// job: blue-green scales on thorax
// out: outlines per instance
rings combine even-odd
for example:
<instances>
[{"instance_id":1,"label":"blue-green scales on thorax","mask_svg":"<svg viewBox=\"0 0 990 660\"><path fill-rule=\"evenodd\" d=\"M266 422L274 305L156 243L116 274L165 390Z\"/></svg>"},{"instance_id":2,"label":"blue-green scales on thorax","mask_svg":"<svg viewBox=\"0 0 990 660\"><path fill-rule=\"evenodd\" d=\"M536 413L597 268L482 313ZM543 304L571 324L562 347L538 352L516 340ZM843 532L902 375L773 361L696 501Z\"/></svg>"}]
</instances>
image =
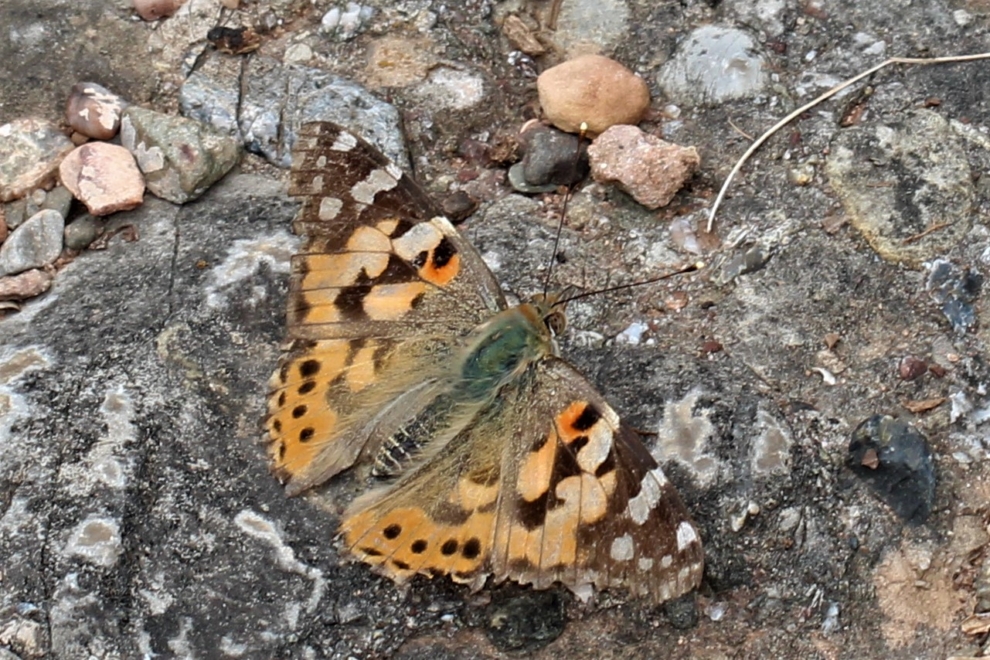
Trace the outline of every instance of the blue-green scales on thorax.
<instances>
[{"instance_id":1,"label":"blue-green scales on thorax","mask_svg":"<svg viewBox=\"0 0 990 660\"><path fill-rule=\"evenodd\" d=\"M375 456L372 474L378 477L395 477L426 443L443 429L459 431L469 426L475 415L494 403L500 390L509 383L521 378L532 365L548 356L557 354L554 333L562 328L563 310L553 308L554 298L540 299L501 311L468 335L461 350L454 352L459 364L451 381L442 385L440 394L387 438Z\"/></svg>"}]
</instances>

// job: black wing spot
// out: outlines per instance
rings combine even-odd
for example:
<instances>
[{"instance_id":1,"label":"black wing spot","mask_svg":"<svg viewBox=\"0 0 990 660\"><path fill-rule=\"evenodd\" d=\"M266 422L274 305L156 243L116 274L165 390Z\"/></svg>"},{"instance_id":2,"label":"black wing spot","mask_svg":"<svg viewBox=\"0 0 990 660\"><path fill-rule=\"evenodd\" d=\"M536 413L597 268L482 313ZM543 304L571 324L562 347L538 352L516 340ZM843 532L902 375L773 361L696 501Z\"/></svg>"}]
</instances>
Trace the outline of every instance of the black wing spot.
<instances>
[{"instance_id":1,"label":"black wing spot","mask_svg":"<svg viewBox=\"0 0 990 660\"><path fill-rule=\"evenodd\" d=\"M429 257L429 252L424 250L416 255L413 259L411 263L417 270L421 268L426 264Z\"/></svg>"},{"instance_id":2,"label":"black wing spot","mask_svg":"<svg viewBox=\"0 0 990 660\"><path fill-rule=\"evenodd\" d=\"M518 519L523 526L529 531L541 527L545 521L548 508L549 492L545 492L535 500L529 501L520 498L516 505L518 514Z\"/></svg>"},{"instance_id":3,"label":"black wing spot","mask_svg":"<svg viewBox=\"0 0 990 660\"><path fill-rule=\"evenodd\" d=\"M357 320L366 318L364 307L364 300L370 291L370 287L366 284L358 284L341 288L334 300L334 305L348 320Z\"/></svg>"},{"instance_id":4,"label":"black wing spot","mask_svg":"<svg viewBox=\"0 0 990 660\"><path fill-rule=\"evenodd\" d=\"M399 524L392 524L383 529L383 536L387 539L391 540L397 538L401 533L402 529Z\"/></svg>"},{"instance_id":5,"label":"black wing spot","mask_svg":"<svg viewBox=\"0 0 990 660\"><path fill-rule=\"evenodd\" d=\"M467 559L473 559L477 558L481 551L481 544L479 538L471 538L466 542L461 550L462 556Z\"/></svg>"},{"instance_id":6,"label":"black wing spot","mask_svg":"<svg viewBox=\"0 0 990 660\"><path fill-rule=\"evenodd\" d=\"M305 443L309 441L315 436L315 431L312 427L308 427L301 430L299 436L299 442Z\"/></svg>"},{"instance_id":7,"label":"black wing spot","mask_svg":"<svg viewBox=\"0 0 990 660\"><path fill-rule=\"evenodd\" d=\"M280 420L276 419L272 421L272 427L275 431L280 433L282 429L282 424Z\"/></svg>"},{"instance_id":8,"label":"black wing spot","mask_svg":"<svg viewBox=\"0 0 990 660\"><path fill-rule=\"evenodd\" d=\"M422 539L418 539L412 543L410 547L411 551L415 554L419 554L423 553L427 549L428 545L427 541Z\"/></svg>"},{"instance_id":9,"label":"black wing spot","mask_svg":"<svg viewBox=\"0 0 990 660\"><path fill-rule=\"evenodd\" d=\"M457 552L458 546L458 542L454 539L449 539L445 541L441 547L441 553L446 556L452 555Z\"/></svg>"},{"instance_id":10,"label":"black wing spot","mask_svg":"<svg viewBox=\"0 0 990 660\"><path fill-rule=\"evenodd\" d=\"M316 386L316 381L305 381L298 389L298 394L307 394L313 390Z\"/></svg>"},{"instance_id":11,"label":"black wing spot","mask_svg":"<svg viewBox=\"0 0 990 660\"><path fill-rule=\"evenodd\" d=\"M570 443L570 447L572 451L576 454L583 448L587 445L590 439L587 435L582 435L577 437Z\"/></svg>"},{"instance_id":12,"label":"black wing spot","mask_svg":"<svg viewBox=\"0 0 990 660\"><path fill-rule=\"evenodd\" d=\"M297 419L303 416L307 413L307 405L300 405L295 407L292 411L292 417Z\"/></svg>"},{"instance_id":13,"label":"black wing spot","mask_svg":"<svg viewBox=\"0 0 990 660\"><path fill-rule=\"evenodd\" d=\"M280 460L283 460L285 456L286 451L286 447L284 443L279 443L278 448L278 455Z\"/></svg>"},{"instance_id":14,"label":"black wing spot","mask_svg":"<svg viewBox=\"0 0 990 660\"><path fill-rule=\"evenodd\" d=\"M610 451L603 462L595 469L595 475L598 479L602 477L615 469L615 461L614 452Z\"/></svg>"},{"instance_id":15,"label":"black wing spot","mask_svg":"<svg viewBox=\"0 0 990 660\"><path fill-rule=\"evenodd\" d=\"M416 309L421 304L425 296L422 292L416 295L410 302L410 309Z\"/></svg>"},{"instance_id":16,"label":"black wing spot","mask_svg":"<svg viewBox=\"0 0 990 660\"><path fill-rule=\"evenodd\" d=\"M389 236L392 239L396 239L401 237L415 226L410 220L404 217L400 217L395 228Z\"/></svg>"},{"instance_id":17,"label":"black wing spot","mask_svg":"<svg viewBox=\"0 0 990 660\"><path fill-rule=\"evenodd\" d=\"M308 359L300 364L299 371L302 378L310 378L314 376L319 372L321 364L318 360L312 359Z\"/></svg>"},{"instance_id":18,"label":"black wing spot","mask_svg":"<svg viewBox=\"0 0 990 660\"><path fill-rule=\"evenodd\" d=\"M600 411L592 404L587 404L581 414L575 420L571 426L576 430L582 432L589 430L601 419L602 415Z\"/></svg>"},{"instance_id":19,"label":"black wing spot","mask_svg":"<svg viewBox=\"0 0 990 660\"><path fill-rule=\"evenodd\" d=\"M376 549L371 547L360 547L359 551L370 556L375 557L382 556L383 553Z\"/></svg>"},{"instance_id":20,"label":"black wing spot","mask_svg":"<svg viewBox=\"0 0 990 660\"><path fill-rule=\"evenodd\" d=\"M286 394L284 390L279 394L277 402L279 407L284 407L286 399Z\"/></svg>"},{"instance_id":21,"label":"black wing spot","mask_svg":"<svg viewBox=\"0 0 990 660\"><path fill-rule=\"evenodd\" d=\"M433 250L432 262L435 269L443 269L457 253L457 248L447 236L444 236L440 242Z\"/></svg>"},{"instance_id":22,"label":"black wing spot","mask_svg":"<svg viewBox=\"0 0 990 660\"><path fill-rule=\"evenodd\" d=\"M409 570L410 565L404 561L392 559L392 565L401 570Z\"/></svg>"}]
</instances>

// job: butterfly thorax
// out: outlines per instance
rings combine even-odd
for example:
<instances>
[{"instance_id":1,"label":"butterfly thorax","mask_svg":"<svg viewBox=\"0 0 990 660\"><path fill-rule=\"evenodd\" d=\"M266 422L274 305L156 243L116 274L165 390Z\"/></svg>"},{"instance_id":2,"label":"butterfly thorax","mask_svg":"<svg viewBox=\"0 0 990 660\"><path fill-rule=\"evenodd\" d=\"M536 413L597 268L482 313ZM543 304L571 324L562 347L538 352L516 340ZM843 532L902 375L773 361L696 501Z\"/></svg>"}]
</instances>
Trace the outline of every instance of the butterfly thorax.
<instances>
[{"instance_id":1,"label":"butterfly thorax","mask_svg":"<svg viewBox=\"0 0 990 660\"><path fill-rule=\"evenodd\" d=\"M490 406L503 387L521 378L537 362L557 352L552 330L545 319L557 311L552 309L552 301L535 300L499 312L467 335L460 350L455 352L456 366L449 381L438 384L435 395L429 403L392 432L382 444L375 457L372 472L376 477L394 477L401 473L423 448L428 439L435 438L446 428L448 434L453 434L470 426L479 410Z\"/></svg>"}]
</instances>

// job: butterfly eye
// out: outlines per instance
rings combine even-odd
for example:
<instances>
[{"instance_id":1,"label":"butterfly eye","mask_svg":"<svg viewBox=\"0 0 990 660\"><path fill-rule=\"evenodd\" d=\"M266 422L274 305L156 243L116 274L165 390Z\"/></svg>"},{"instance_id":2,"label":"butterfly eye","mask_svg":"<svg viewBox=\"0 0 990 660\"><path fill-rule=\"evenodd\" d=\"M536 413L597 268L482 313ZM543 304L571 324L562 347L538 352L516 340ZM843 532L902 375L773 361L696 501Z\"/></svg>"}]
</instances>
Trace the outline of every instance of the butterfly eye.
<instances>
[{"instance_id":1,"label":"butterfly eye","mask_svg":"<svg viewBox=\"0 0 990 660\"><path fill-rule=\"evenodd\" d=\"M566 327L566 317L563 311L559 310L552 310L544 319L544 321L551 332L553 336L560 336L564 331Z\"/></svg>"}]
</instances>

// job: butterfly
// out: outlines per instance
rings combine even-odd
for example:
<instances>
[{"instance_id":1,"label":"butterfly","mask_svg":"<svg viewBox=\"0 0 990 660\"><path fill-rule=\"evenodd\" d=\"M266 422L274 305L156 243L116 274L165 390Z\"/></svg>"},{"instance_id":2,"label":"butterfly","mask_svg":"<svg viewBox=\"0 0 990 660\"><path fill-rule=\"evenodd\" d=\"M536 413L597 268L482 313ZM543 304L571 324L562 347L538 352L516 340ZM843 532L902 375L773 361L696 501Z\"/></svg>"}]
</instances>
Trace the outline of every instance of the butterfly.
<instances>
[{"instance_id":1,"label":"butterfly","mask_svg":"<svg viewBox=\"0 0 990 660\"><path fill-rule=\"evenodd\" d=\"M372 485L345 510L339 531L345 551L401 584L416 575L442 576L480 588L489 577L547 588L558 581L583 597L596 589L621 588L659 602L680 596L700 584L704 557L698 531L677 493L642 442L579 371L558 356L556 339L566 321L559 296L548 295L511 307L484 260L411 179L367 142L333 123L313 123L301 128L294 151L289 193L302 201L293 229L306 238L300 252L293 256L287 316L288 344L272 380L266 425L271 466L290 496L300 494L351 468L361 468Z\"/></svg>"}]
</instances>

